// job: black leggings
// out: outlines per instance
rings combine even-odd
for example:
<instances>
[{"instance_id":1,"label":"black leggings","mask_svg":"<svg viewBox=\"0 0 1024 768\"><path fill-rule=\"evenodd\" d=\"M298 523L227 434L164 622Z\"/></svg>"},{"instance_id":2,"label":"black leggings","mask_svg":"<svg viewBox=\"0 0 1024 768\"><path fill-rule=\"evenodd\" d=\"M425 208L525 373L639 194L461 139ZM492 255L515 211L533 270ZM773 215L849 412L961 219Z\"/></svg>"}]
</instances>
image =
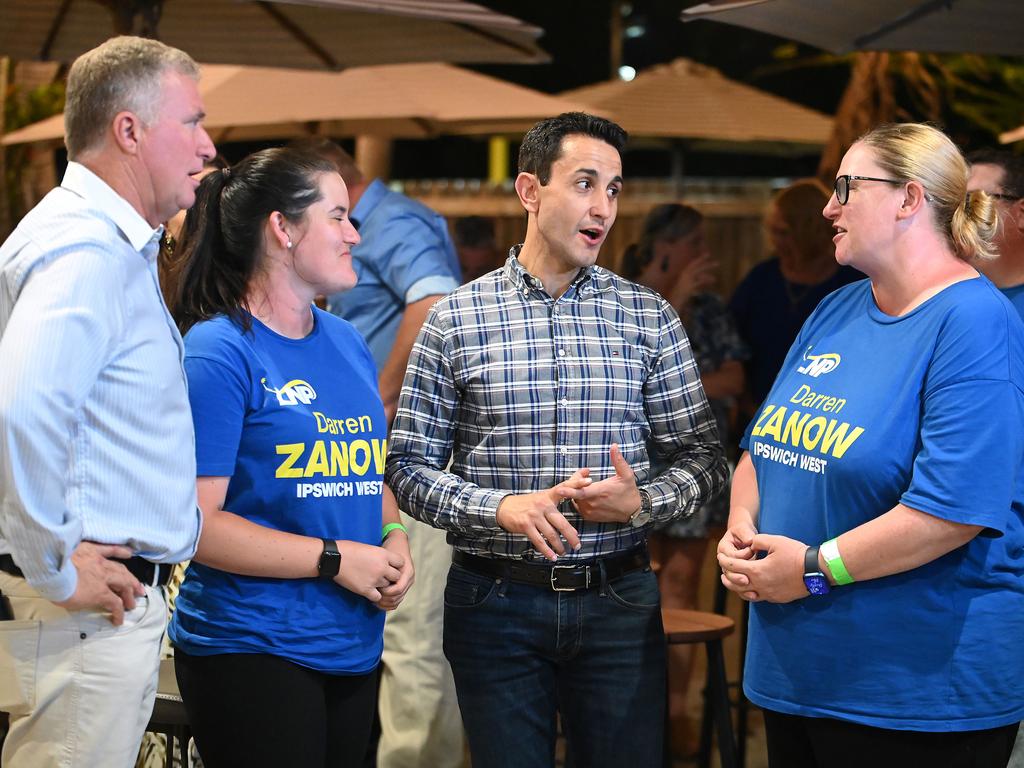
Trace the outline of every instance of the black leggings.
<instances>
[{"instance_id":1,"label":"black leggings","mask_svg":"<svg viewBox=\"0 0 1024 768\"><path fill-rule=\"evenodd\" d=\"M376 705L376 672L353 676L323 674L270 654L224 654L192 657L179 649L174 653L177 680L200 755L208 768L250 768L291 766L339 768L362 765Z\"/></svg>"},{"instance_id":2,"label":"black leggings","mask_svg":"<svg viewBox=\"0 0 1024 768\"><path fill-rule=\"evenodd\" d=\"M1019 723L980 731L930 732L888 730L826 718L802 717L764 710L769 764L772 768L913 768L918 765L933 768L1005 768L1011 754Z\"/></svg>"}]
</instances>

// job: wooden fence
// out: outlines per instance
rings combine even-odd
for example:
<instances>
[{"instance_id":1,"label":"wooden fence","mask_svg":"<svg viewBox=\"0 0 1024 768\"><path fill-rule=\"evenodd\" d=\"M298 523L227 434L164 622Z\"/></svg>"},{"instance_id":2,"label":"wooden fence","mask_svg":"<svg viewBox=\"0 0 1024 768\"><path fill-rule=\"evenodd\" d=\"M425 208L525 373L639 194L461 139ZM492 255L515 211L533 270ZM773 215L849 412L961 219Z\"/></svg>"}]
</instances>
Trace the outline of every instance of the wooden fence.
<instances>
[{"instance_id":1,"label":"wooden fence","mask_svg":"<svg viewBox=\"0 0 1024 768\"><path fill-rule=\"evenodd\" d=\"M613 270L618 270L625 247L639 238L644 217L655 205L676 201L693 205L705 215L707 236L711 252L719 262L717 290L727 297L752 265L768 256L763 227L764 214L775 186L771 181L748 181L686 180L680 188L664 180L631 180L620 199L618 217L602 250L599 264ZM489 217L494 221L497 242L501 248L522 242L526 227L526 217L510 184L498 188L476 180L453 181L406 182L395 186L448 218L450 227L459 217L474 215Z\"/></svg>"}]
</instances>

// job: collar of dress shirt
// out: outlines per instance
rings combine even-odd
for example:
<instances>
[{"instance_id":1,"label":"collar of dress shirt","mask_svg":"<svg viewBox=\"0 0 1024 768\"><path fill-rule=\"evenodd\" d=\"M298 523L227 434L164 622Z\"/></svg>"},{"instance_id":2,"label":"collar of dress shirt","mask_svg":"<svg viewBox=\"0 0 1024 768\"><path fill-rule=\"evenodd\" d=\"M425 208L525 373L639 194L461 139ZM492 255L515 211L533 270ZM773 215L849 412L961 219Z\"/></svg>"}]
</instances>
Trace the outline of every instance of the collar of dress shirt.
<instances>
[{"instance_id":1,"label":"collar of dress shirt","mask_svg":"<svg viewBox=\"0 0 1024 768\"><path fill-rule=\"evenodd\" d=\"M518 260L518 256L523 246L519 244L512 247L509 252L509 257L506 263L505 272L506 276L517 290L528 289L544 290L540 280L528 272ZM598 278L600 268L595 265L582 268L570 284L569 289L576 289L577 294L581 294L585 286L589 285L592 291L596 292L602 287Z\"/></svg>"},{"instance_id":2,"label":"collar of dress shirt","mask_svg":"<svg viewBox=\"0 0 1024 768\"><path fill-rule=\"evenodd\" d=\"M163 225L154 230L136 210L101 178L83 165L76 162L69 162L61 186L87 200L105 213L118 228L135 250L141 252L152 241L159 238L163 230Z\"/></svg>"}]
</instances>

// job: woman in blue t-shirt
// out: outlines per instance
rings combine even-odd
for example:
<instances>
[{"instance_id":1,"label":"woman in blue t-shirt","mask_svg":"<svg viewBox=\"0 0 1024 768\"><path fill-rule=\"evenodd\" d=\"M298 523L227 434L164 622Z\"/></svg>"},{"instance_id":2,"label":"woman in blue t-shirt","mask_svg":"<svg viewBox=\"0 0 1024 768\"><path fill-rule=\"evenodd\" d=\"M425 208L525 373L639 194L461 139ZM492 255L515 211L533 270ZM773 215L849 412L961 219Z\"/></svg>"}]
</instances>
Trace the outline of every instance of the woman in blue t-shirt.
<instances>
[{"instance_id":1,"label":"woman in blue t-shirt","mask_svg":"<svg viewBox=\"0 0 1024 768\"><path fill-rule=\"evenodd\" d=\"M169 271L172 312L185 336L185 366L196 434L197 493L204 520L198 550L181 588L168 634L175 646L176 674L197 744L206 766L359 765L364 757L376 702L376 669L382 651L383 610L396 607L413 581L412 561L394 497L382 481L388 434L374 364L365 343L348 323L314 307L314 297L353 287L356 281L350 250L360 239L348 217L348 190L330 161L308 151L273 149L255 153L230 170L215 171L201 182Z\"/></svg>"},{"instance_id":2,"label":"woman in blue t-shirt","mask_svg":"<svg viewBox=\"0 0 1024 768\"><path fill-rule=\"evenodd\" d=\"M1024 547L1022 465L1024 450L1024 328L1009 302L970 262L991 257L995 219L991 200L983 193L967 196L968 167L954 144L938 130L919 124L881 126L859 139L845 155L824 214L833 224L836 259L869 276L826 297L802 328L767 398L748 429L733 483L729 528L718 549L724 584L752 603L744 692L765 711L770 765L787 767L880 765L1005 766L1024 707Z\"/></svg>"}]
</instances>

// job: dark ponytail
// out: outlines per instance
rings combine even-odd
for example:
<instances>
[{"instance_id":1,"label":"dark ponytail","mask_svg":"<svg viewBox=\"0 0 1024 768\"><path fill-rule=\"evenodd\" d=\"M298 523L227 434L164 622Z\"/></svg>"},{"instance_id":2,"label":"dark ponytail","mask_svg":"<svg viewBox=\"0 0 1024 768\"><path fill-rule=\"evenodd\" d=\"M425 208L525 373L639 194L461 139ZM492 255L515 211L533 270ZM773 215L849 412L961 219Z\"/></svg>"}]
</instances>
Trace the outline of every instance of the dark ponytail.
<instances>
[{"instance_id":1,"label":"dark ponytail","mask_svg":"<svg viewBox=\"0 0 1024 768\"><path fill-rule=\"evenodd\" d=\"M247 330L252 326L246 297L252 279L260 269L264 255L263 229L268 216L276 210L292 223L300 222L309 206L320 200L319 178L322 173L337 173L335 166L320 154L289 148L276 148L253 153L231 169L211 173L200 182L195 203L186 216L174 257L167 270L169 309L183 335L195 324L223 313Z\"/></svg>"}]
</instances>

